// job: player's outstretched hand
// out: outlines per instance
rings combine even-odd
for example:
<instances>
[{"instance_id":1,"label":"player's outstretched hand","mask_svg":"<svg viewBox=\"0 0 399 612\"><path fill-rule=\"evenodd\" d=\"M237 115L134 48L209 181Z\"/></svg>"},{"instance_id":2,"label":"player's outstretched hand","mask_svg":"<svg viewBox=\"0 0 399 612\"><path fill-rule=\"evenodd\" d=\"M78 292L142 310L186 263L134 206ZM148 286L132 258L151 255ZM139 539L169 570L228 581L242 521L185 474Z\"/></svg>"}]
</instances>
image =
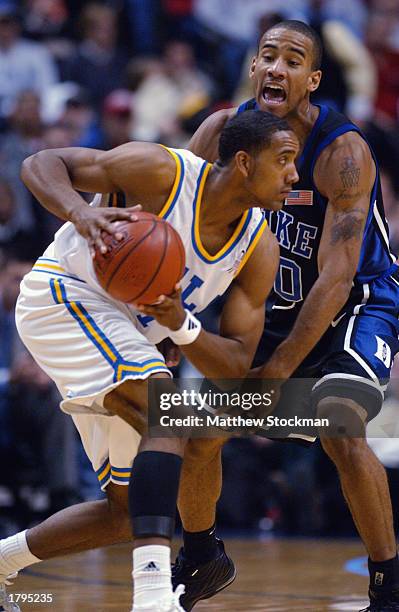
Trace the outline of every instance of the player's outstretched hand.
<instances>
[{"instance_id":1,"label":"player's outstretched hand","mask_svg":"<svg viewBox=\"0 0 399 612\"><path fill-rule=\"evenodd\" d=\"M181 287L177 284L173 293L168 296L160 295L156 303L149 305L136 305L139 311L156 319L157 322L173 331L180 329L185 321L186 313L183 306L181 298Z\"/></svg>"},{"instance_id":2,"label":"player's outstretched hand","mask_svg":"<svg viewBox=\"0 0 399 612\"><path fill-rule=\"evenodd\" d=\"M136 221L135 213L141 210L141 205L137 205L132 207L124 209L120 208L100 208L85 206L76 211L71 219L77 230L82 236L88 240L91 254L94 256L96 248L103 253L107 253L107 247L103 239L102 233L104 232L113 235L118 240L122 240L123 236L118 230L118 221Z\"/></svg>"}]
</instances>

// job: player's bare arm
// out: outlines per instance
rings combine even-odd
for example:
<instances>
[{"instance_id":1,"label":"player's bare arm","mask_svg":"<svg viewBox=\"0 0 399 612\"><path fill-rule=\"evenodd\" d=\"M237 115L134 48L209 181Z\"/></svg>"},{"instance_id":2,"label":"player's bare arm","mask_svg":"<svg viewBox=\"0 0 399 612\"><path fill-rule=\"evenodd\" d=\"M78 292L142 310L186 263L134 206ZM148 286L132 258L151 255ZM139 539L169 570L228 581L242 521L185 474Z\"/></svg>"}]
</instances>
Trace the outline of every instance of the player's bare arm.
<instances>
[{"instance_id":1,"label":"player's bare arm","mask_svg":"<svg viewBox=\"0 0 399 612\"><path fill-rule=\"evenodd\" d=\"M101 238L101 231L117 234L117 227L112 222L132 219L132 213L138 209L98 208L90 208L78 191L98 193L124 192L129 204L140 204L143 209L156 214L160 211L170 192L174 181L176 170L174 159L163 147L149 143L129 143L108 151L104 151L82 148L67 148L42 151L26 159L22 166L21 177L25 184L44 207L62 220L73 222L78 231L93 244L104 250L104 245Z\"/></svg>"},{"instance_id":2,"label":"player's bare arm","mask_svg":"<svg viewBox=\"0 0 399 612\"><path fill-rule=\"evenodd\" d=\"M316 344L347 300L358 265L364 229L370 205L370 195L375 177L375 167L367 145L357 134L349 133L339 138L325 150L316 164L314 177L317 188L329 201L318 256L319 277L307 297L289 336L277 349L269 361L262 370L262 375L268 377L285 378L291 375Z\"/></svg>"},{"instance_id":3,"label":"player's bare arm","mask_svg":"<svg viewBox=\"0 0 399 612\"><path fill-rule=\"evenodd\" d=\"M265 301L272 288L279 263L279 249L277 240L267 227L255 249L234 282L221 314L220 335L214 334L202 329L198 337L192 344L179 346L183 353L203 375L216 378L243 378L248 372L264 326L264 307ZM178 292L174 296L162 296L162 303L158 305L141 307L142 312L154 317L163 325L172 329L180 329L186 315L181 302Z\"/></svg>"},{"instance_id":4,"label":"player's bare arm","mask_svg":"<svg viewBox=\"0 0 399 612\"><path fill-rule=\"evenodd\" d=\"M218 157L218 151L219 135L227 121L237 113L237 108L231 109L223 109L212 114L205 120L193 135L187 147L191 151L196 155L210 162L216 161Z\"/></svg>"}]
</instances>

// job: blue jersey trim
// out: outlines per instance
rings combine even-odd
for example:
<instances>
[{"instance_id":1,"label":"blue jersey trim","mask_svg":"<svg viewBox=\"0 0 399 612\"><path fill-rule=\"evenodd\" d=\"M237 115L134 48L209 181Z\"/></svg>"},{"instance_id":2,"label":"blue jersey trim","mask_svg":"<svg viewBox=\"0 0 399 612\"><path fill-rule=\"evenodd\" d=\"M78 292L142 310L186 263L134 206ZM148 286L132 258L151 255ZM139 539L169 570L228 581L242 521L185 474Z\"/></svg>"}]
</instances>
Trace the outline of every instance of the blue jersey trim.
<instances>
[{"instance_id":1,"label":"blue jersey trim","mask_svg":"<svg viewBox=\"0 0 399 612\"><path fill-rule=\"evenodd\" d=\"M337 138L342 135L353 130L361 135L359 129L352 123L348 122L347 124L342 125L334 130L328 134L324 140L319 144L315 152L313 157L313 161L311 167L311 178L313 175L314 167L317 161L319 156L323 150Z\"/></svg>"}]
</instances>

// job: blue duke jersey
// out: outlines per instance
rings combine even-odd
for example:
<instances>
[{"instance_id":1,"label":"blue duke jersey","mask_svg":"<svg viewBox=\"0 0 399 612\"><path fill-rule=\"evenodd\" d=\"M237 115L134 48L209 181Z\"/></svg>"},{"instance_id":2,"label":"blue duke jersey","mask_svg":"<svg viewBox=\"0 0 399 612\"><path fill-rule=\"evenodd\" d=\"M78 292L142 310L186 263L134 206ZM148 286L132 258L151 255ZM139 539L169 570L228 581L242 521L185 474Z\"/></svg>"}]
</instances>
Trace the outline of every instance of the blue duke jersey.
<instances>
[{"instance_id":1,"label":"blue duke jersey","mask_svg":"<svg viewBox=\"0 0 399 612\"><path fill-rule=\"evenodd\" d=\"M242 215L232 236L218 253L210 255L202 244L199 231L199 219L203 190L211 165L188 151L167 149L176 161L176 174L171 193L159 216L167 220L179 233L184 245L186 256L186 268L181 282L182 290L182 298L185 308L194 313L198 313L205 309L215 298L223 294L246 263L266 227L267 223L261 210L257 208L250 208ZM56 234L54 244L54 253L61 266L68 272L83 280L96 290L107 296L97 282L90 255L87 242L76 230L72 224L67 223ZM128 307L136 321L138 330L152 343L157 343L168 336L168 330L150 317L137 312L134 307ZM92 206L125 206L125 200L123 194L96 194Z\"/></svg>"},{"instance_id":2,"label":"blue duke jersey","mask_svg":"<svg viewBox=\"0 0 399 612\"><path fill-rule=\"evenodd\" d=\"M355 131L363 137L359 129L344 116L326 106L320 105L320 112L297 163L298 172L300 179L280 211L265 211L271 230L276 236L280 246L280 265L273 291L268 300L266 310L266 324L264 338L271 350L287 336L292 328L305 299L318 277L318 252L328 200L319 193L313 181L313 173L315 165L322 151L335 139L346 132ZM362 304L362 308L376 298L376 294L370 295L370 283L383 277L388 277L397 271L396 256L390 251L387 225L384 212L377 161L374 157L377 173L370 199L370 208L365 228L359 264L353 283L353 288L347 303L335 320L344 313L352 314L355 304ZM394 296L390 288L391 300L382 297L382 309L387 303L387 312L383 314L391 323L397 327L396 313L389 313L393 306L398 304L398 291L394 284ZM326 352L326 346L321 340L304 363L312 364L321 359ZM238 112L257 107L254 99L240 105Z\"/></svg>"}]
</instances>

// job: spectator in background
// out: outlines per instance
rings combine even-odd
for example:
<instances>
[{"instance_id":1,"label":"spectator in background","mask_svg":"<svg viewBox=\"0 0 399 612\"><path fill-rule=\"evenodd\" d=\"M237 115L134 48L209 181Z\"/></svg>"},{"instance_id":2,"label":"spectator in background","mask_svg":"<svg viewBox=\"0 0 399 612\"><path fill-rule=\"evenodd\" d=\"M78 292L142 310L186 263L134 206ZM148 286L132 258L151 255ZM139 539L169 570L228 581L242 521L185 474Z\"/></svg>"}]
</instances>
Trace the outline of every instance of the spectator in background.
<instances>
[{"instance_id":1,"label":"spectator in background","mask_svg":"<svg viewBox=\"0 0 399 612\"><path fill-rule=\"evenodd\" d=\"M45 95L48 88L58 80L57 70L50 54L42 45L27 40L21 37L21 26L15 3L5 0L0 3L0 120L5 120L10 114L17 98L22 91L29 89L33 90L41 95Z\"/></svg>"},{"instance_id":2,"label":"spectator in background","mask_svg":"<svg viewBox=\"0 0 399 612\"><path fill-rule=\"evenodd\" d=\"M174 134L178 128L176 119L179 106L181 101L178 86L167 76L164 64L161 60L153 58L137 58L129 62L127 73L128 88L134 93L134 120L131 127L131 140L139 140L157 142L161 142L165 144L171 144L169 136ZM175 139L174 145L178 144Z\"/></svg>"},{"instance_id":3,"label":"spectator in background","mask_svg":"<svg viewBox=\"0 0 399 612\"><path fill-rule=\"evenodd\" d=\"M213 81L203 72L197 66L192 47L187 42L172 40L166 44L162 59L148 58L139 58L131 60L128 67L128 87L134 94L134 118L131 129L131 140L158 141L173 146L183 146L188 139L181 126L181 119L191 115L208 105L215 88Z\"/></svg>"},{"instance_id":4,"label":"spectator in background","mask_svg":"<svg viewBox=\"0 0 399 612\"><path fill-rule=\"evenodd\" d=\"M47 41L64 33L68 18L68 11L64 0L27 0L25 3L24 17L23 24L25 33L35 40L42 40Z\"/></svg>"},{"instance_id":5,"label":"spectator in background","mask_svg":"<svg viewBox=\"0 0 399 612\"><path fill-rule=\"evenodd\" d=\"M320 87L312 98L313 103L325 103L339 111L344 113L362 128L373 115L377 84L376 73L376 67L373 57L361 40L344 21L333 16L335 12L326 10L329 4L334 4L327 0L312 0L311 5L312 10L310 24L320 35L323 46L323 59L321 67L323 74Z\"/></svg>"},{"instance_id":6,"label":"spectator in background","mask_svg":"<svg viewBox=\"0 0 399 612\"><path fill-rule=\"evenodd\" d=\"M23 22L24 33L30 38L43 43L50 52L56 61L61 80L64 80L65 74L65 70L67 63L72 57L76 47L75 42L71 37L68 37L70 23L68 8L66 4L66 0L25 0L25 6Z\"/></svg>"},{"instance_id":7,"label":"spectator in background","mask_svg":"<svg viewBox=\"0 0 399 612\"><path fill-rule=\"evenodd\" d=\"M369 124L366 133L381 165L389 174L396 194L399 195L399 174L397 170L399 163L399 4L398 0L380 0L373 2L367 32L367 43L377 64L378 92L376 97L374 118Z\"/></svg>"},{"instance_id":8,"label":"spectator in background","mask_svg":"<svg viewBox=\"0 0 399 612\"><path fill-rule=\"evenodd\" d=\"M111 92L105 99L100 123L99 140L95 148L107 150L126 143L130 140L130 135L131 123L133 115L133 108L132 93L127 90L122 89Z\"/></svg>"},{"instance_id":9,"label":"spectator in background","mask_svg":"<svg viewBox=\"0 0 399 612\"><path fill-rule=\"evenodd\" d=\"M0 484L8 486L12 491L16 505L21 503L19 488L23 485L35 483L48 488L50 512L61 509L70 502L77 502L75 487L77 482L76 453L77 445L72 420L57 409L59 398L53 383L39 367L23 346L16 331L14 311L22 277L31 269L31 262L10 257L5 263L0 274L0 340L2 349L0 357L0 418L2 425L2 434L0 452L7 456L7 463L14 466L12 477L3 472L0 480ZM25 525L27 515L21 519Z\"/></svg>"},{"instance_id":10,"label":"spectator in background","mask_svg":"<svg viewBox=\"0 0 399 612\"><path fill-rule=\"evenodd\" d=\"M159 0L129 0L125 0L128 16L130 35L130 41L135 55L153 55L160 52L162 41L160 36L161 14L161 9Z\"/></svg>"},{"instance_id":11,"label":"spectator in background","mask_svg":"<svg viewBox=\"0 0 399 612\"><path fill-rule=\"evenodd\" d=\"M367 43L377 63L378 75L378 93L375 108L378 121L389 127L393 127L399 120L399 2L395 0L380 0L373 3L367 30Z\"/></svg>"},{"instance_id":12,"label":"spectator in background","mask_svg":"<svg viewBox=\"0 0 399 612\"><path fill-rule=\"evenodd\" d=\"M41 149L42 145L43 126L40 111L41 107L39 95L33 90L27 90L19 93L15 101L9 120L9 130L0 140L0 162L2 175L8 180L14 196L14 221L20 230L34 232L38 229L36 224L35 211L33 207L31 195L20 180L20 168L23 160L28 156Z\"/></svg>"},{"instance_id":13,"label":"spectator in background","mask_svg":"<svg viewBox=\"0 0 399 612\"><path fill-rule=\"evenodd\" d=\"M15 197L11 185L4 177L0 176L0 248L8 253L15 252L28 259L37 254L38 250L33 244L32 235L27 231L22 228L16 212Z\"/></svg>"},{"instance_id":14,"label":"spectator in background","mask_svg":"<svg viewBox=\"0 0 399 612\"><path fill-rule=\"evenodd\" d=\"M110 6L93 2L84 6L79 20L82 40L78 47L77 53L66 70L65 78L79 84L86 89L90 96L92 103L99 112L105 98L110 92L123 86L124 75L127 62L127 54L118 45L118 13Z\"/></svg>"}]
</instances>

